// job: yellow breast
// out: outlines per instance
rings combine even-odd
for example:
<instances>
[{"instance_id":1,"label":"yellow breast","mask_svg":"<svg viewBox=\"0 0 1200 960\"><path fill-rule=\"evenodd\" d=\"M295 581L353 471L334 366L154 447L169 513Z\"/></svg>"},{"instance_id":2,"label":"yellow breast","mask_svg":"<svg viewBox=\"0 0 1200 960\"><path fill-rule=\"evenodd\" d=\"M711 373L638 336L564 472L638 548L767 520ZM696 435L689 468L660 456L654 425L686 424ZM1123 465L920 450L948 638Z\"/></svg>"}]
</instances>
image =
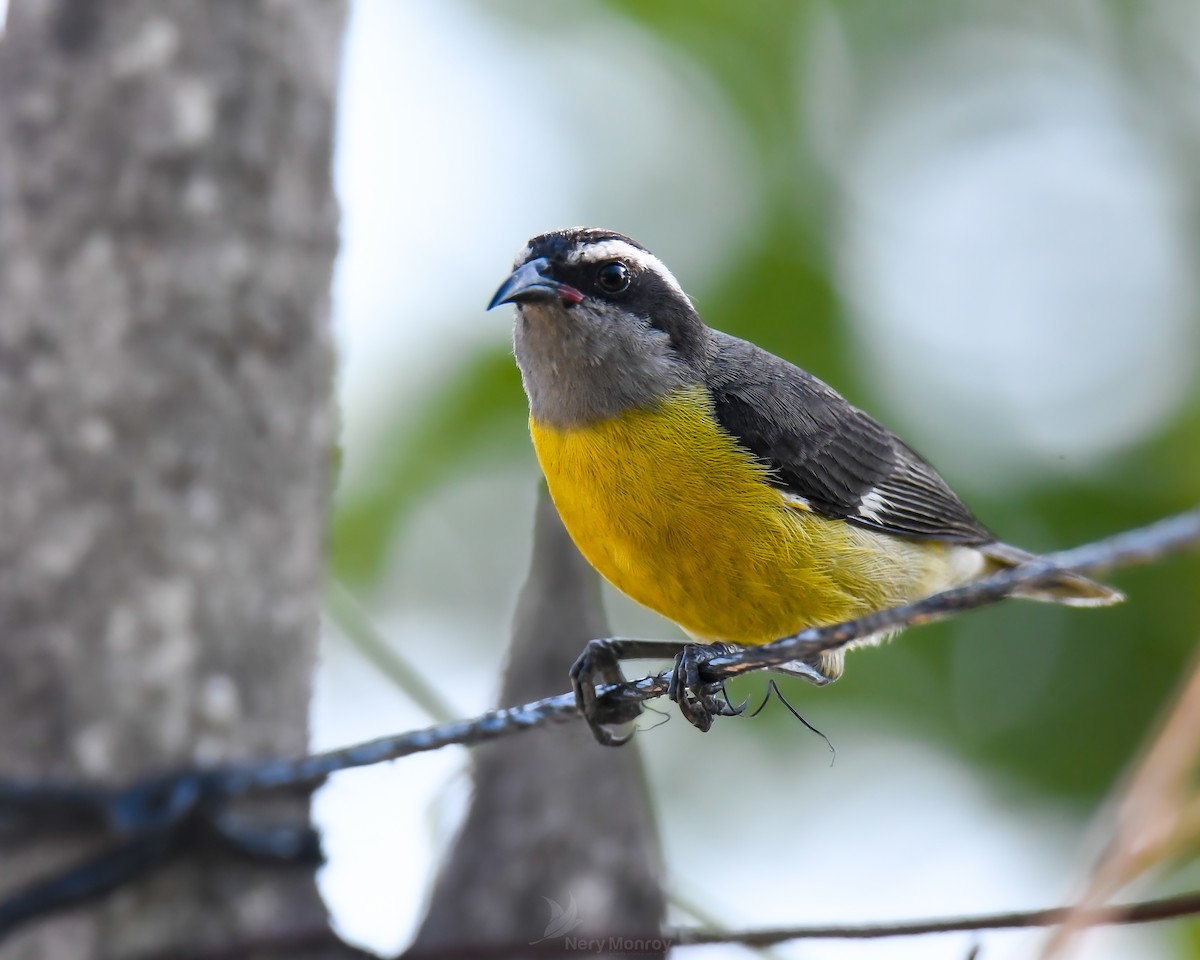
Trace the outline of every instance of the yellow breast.
<instances>
[{"instance_id":1,"label":"yellow breast","mask_svg":"<svg viewBox=\"0 0 1200 960\"><path fill-rule=\"evenodd\" d=\"M697 639L751 644L771 641L811 625L841 621L938 588L945 577L943 551L934 545L912 543L825 518L789 503L766 481L766 470L716 423L707 391L697 386L674 393L656 409L629 412L594 425L560 430L531 420L533 443L559 513L582 554L616 587L636 601L668 617Z\"/></svg>"}]
</instances>

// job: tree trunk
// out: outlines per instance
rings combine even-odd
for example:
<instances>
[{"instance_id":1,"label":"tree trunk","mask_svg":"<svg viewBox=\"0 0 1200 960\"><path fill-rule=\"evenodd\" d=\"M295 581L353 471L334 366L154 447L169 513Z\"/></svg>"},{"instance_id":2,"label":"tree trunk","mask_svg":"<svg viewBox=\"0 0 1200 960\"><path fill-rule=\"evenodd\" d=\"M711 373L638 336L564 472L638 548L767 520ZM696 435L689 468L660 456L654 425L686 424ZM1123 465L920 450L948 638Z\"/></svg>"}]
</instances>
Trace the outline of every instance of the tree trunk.
<instances>
[{"instance_id":1,"label":"tree trunk","mask_svg":"<svg viewBox=\"0 0 1200 960\"><path fill-rule=\"evenodd\" d=\"M473 799L461 833L440 872L424 922L411 951L413 957L438 956L440 951L509 946L512 956L585 953L590 956L657 956L665 952L652 934L660 930L665 914L660 844L638 753L633 744L617 749L597 745L586 725L581 722L538 729L477 748ZM500 704L518 704L564 692L570 665L588 640L609 635L597 575L573 545L543 485L539 495L530 572L519 599ZM621 940L629 936L647 939L633 946ZM574 941L592 941L587 947L575 947Z\"/></svg>"},{"instance_id":2,"label":"tree trunk","mask_svg":"<svg viewBox=\"0 0 1200 960\"><path fill-rule=\"evenodd\" d=\"M0 66L0 774L124 780L161 768L305 751L330 479L331 435L328 293L337 233L329 167L343 0L185 2L178 0L12 0ZM325 923L308 870L269 870L216 860L179 864L94 906L23 928L0 945L0 958L109 957L170 947L214 947ZM0 897L22 888L83 846L43 841L1 851Z\"/></svg>"}]
</instances>

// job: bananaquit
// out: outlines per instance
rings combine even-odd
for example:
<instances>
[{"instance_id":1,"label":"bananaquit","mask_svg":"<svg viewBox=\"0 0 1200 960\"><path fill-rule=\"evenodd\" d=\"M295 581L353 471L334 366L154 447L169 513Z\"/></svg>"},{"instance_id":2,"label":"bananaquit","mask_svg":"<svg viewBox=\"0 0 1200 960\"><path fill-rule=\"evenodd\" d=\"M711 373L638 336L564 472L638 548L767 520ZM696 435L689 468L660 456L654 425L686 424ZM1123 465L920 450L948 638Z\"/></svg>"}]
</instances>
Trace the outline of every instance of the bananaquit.
<instances>
[{"instance_id":1,"label":"bananaquit","mask_svg":"<svg viewBox=\"0 0 1200 960\"><path fill-rule=\"evenodd\" d=\"M773 641L812 626L841 622L925 596L1033 558L1031 554L996 540L920 454L817 378L756 346L706 326L674 276L658 258L626 236L598 229L577 228L548 233L530 240L489 306L516 304L514 347L529 405L532 440L557 510L583 556L618 590L676 623L697 643L751 645ZM616 654L601 641L575 665L575 690L599 740L618 743L597 710L593 680L620 680ZM1053 585L1024 594L1034 599L1081 606L1107 605L1123 599L1114 589L1066 572ZM843 649L790 665L788 671L822 685L841 676ZM689 720L707 730L713 709L685 691L679 702ZM624 641L620 656L666 653L662 644Z\"/></svg>"}]
</instances>

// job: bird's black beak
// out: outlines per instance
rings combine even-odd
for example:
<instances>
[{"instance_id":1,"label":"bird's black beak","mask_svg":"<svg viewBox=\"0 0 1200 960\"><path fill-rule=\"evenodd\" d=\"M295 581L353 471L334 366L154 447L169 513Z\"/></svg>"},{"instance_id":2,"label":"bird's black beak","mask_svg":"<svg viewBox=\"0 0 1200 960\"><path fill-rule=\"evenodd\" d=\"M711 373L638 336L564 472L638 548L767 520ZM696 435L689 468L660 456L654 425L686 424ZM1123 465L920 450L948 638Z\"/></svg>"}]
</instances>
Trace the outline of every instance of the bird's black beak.
<instances>
[{"instance_id":1,"label":"bird's black beak","mask_svg":"<svg viewBox=\"0 0 1200 960\"><path fill-rule=\"evenodd\" d=\"M546 302L555 299L560 299L566 304L580 303L584 296L573 287L555 280L547 275L551 264L547 258L537 258L522 265L500 286L488 306L489 310L503 304L518 303Z\"/></svg>"}]
</instances>

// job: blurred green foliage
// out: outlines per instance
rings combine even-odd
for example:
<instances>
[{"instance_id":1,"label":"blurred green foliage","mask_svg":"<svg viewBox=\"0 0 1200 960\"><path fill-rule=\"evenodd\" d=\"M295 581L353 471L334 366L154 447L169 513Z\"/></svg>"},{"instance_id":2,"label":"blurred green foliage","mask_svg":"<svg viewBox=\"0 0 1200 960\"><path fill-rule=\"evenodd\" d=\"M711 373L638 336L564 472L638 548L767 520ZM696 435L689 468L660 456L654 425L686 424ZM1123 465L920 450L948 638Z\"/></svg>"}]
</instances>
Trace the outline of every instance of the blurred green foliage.
<instances>
[{"instance_id":1,"label":"blurred green foliage","mask_svg":"<svg viewBox=\"0 0 1200 960\"><path fill-rule=\"evenodd\" d=\"M1191 556L1112 578L1132 599L1112 611L1065 610L1014 603L906 634L885 655L851 653L847 676L828 692L784 683L788 695L820 727L833 735L842 711L891 719L979 764L1006 772L1036 789L1090 803L1105 792L1137 746L1187 665L1200 630L1200 559ZM710 278L703 308L706 321L798 361L889 422L851 350L824 240L829 227L825 185L807 148L795 99L803 34L814 22L817 5L781 0L751 4L706 0L610 0L608 7L691 59L727 97L749 128L769 195L766 217L719 278ZM528 457L525 402L510 354L496 349L469 357L417 411L406 409L376 454L375 483L340 505L335 524L334 572L357 582L368 581L379 572L388 544L429 490L463 470L484 471L505 458ZM996 496L961 490L983 520L1002 535L1034 550L1070 546L1189 508L1200 500L1200 391L1194 390L1187 410L1157 435L1104 469L1071 483L1058 477L1030 493ZM961 8L957 3L862 3L844 4L850 39L865 57L893 54L928 24ZM511 17L514 28L541 29L529 3L488 4ZM794 736L786 711L770 710L758 736ZM1022 538L1022 531L1035 531L1036 543Z\"/></svg>"},{"instance_id":2,"label":"blurred green foliage","mask_svg":"<svg viewBox=\"0 0 1200 960\"><path fill-rule=\"evenodd\" d=\"M336 513L332 563L335 574L345 581L360 583L369 580L381 570L390 543L397 536L409 512L433 488L468 468L476 469L488 459L519 455L527 438L525 401L518 374L509 351L494 349L467 356L457 373L423 399L423 409L400 411L374 453L373 482L355 496L340 503Z\"/></svg>"}]
</instances>

